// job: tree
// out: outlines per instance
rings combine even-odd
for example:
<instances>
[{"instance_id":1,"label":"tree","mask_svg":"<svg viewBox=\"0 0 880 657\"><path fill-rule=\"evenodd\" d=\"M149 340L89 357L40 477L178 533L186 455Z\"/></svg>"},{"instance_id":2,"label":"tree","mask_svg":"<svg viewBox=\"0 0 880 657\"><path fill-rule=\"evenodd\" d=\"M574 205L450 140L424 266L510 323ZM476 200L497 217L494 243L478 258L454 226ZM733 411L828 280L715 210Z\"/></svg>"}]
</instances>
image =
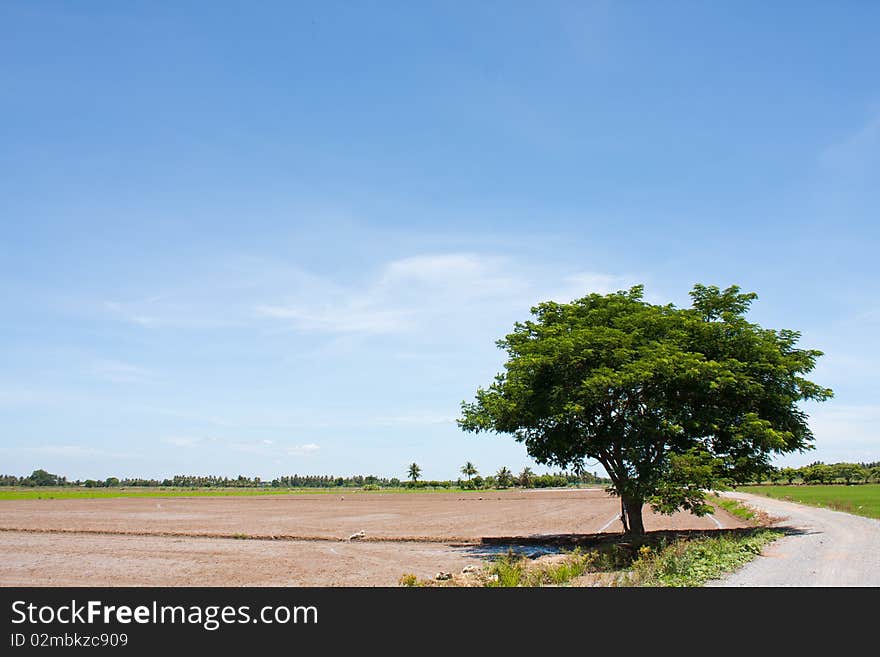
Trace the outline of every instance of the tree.
<instances>
[{"instance_id":1,"label":"tree","mask_svg":"<svg viewBox=\"0 0 880 657\"><path fill-rule=\"evenodd\" d=\"M518 477L518 482L521 487L526 488L532 488L534 484L534 472L528 467L524 467Z\"/></svg>"},{"instance_id":2,"label":"tree","mask_svg":"<svg viewBox=\"0 0 880 657\"><path fill-rule=\"evenodd\" d=\"M767 473L771 483L775 484L784 478L784 475L780 469L774 467L770 469Z\"/></svg>"},{"instance_id":3,"label":"tree","mask_svg":"<svg viewBox=\"0 0 880 657\"><path fill-rule=\"evenodd\" d=\"M459 471L466 476L468 481L470 481L472 476L473 476L479 473L475 466L472 462L468 461Z\"/></svg>"},{"instance_id":4,"label":"tree","mask_svg":"<svg viewBox=\"0 0 880 657\"><path fill-rule=\"evenodd\" d=\"M56 486L61 484L59 476L48 472L42 469L38 469L33 471L29 478L35 486Z\"/></svg>"},{"instance_id":5,"label":"tree","mask_svg":"<svg viewBox=\"0 0 880 657\"><path fill-rule=\"evenodd\" d=\"M864 470L860 465L853 463L844 463L836 463L832 466L833 472L833 476L837 478L843 478L846 484L850 485L853 479L857 480L864 478Z\"/></svg>"},{"instance_id":6,"label":"tree","mask_svg":"<svg viewBox=\"0 0 880 657\"><path fill-rule=\"evenodd\" d=\"M832 481L835 475L832 467L823 463L814 463L802 469L802 477L805 483L815 483L824 484Z\"/></svg>"},{"instance_id":7,"label":"tree","mask_svg":"<svg viewBox=\"0 0 880 657\"><path fill-rule=\"evenodd\" d=\"M496 473L495 477L498 488L507 488L513 484L513 474L505 465Z\"/></svg>"},{"instance_id":8,"label":"tree","mask_svg":"<svg viewBox=\"0 0 880 657\"><path fill-rule=\"evenodd\" d=\"M408 469L408 476L413 482L413 483L417 482L421 475L421 469L417 463L413 462Z\"/></svg>"},{"instance_id":9,"label":"tree","mask_svg":"<svg viewBox=\"0 0 880 657\"><path fill-rule=\"evenodd\" d=\"M504 369L488 388L478 388L474 402L463 402L459 426L466 431L511 434L540 463L566 467L595 458L610 475L612 492L621 497L622 519L628 533L643 534L642 509L645 503L666 514L683 508L699 516L710 512L704 490L755 477L770 469L770 455L810 449L813 438L798 401L830 399L832 392L805 379L802 375L811 371L822 352L797 348L799 332L765 329L744 317L756 295L732 286L724 290L696 284L691 292L692 308L645 303L642 285L607 295L592 294L569 303L546 302L532 308L533 320L515 324L514 331L496 343L509 355Z\"/></svg>"},{"instance_id":10,"label":"tree","mask_svg":"<svg viewBox=\"0 0 880 657\"><path fill-rule=\"evenodd\" d=\"M793 484L793 480L797 477L799 473L797 469L789 467L785 467L787 468L782 468L779 472L782 478L786 480L789 485Z\"/></svg>"}]
</instances>

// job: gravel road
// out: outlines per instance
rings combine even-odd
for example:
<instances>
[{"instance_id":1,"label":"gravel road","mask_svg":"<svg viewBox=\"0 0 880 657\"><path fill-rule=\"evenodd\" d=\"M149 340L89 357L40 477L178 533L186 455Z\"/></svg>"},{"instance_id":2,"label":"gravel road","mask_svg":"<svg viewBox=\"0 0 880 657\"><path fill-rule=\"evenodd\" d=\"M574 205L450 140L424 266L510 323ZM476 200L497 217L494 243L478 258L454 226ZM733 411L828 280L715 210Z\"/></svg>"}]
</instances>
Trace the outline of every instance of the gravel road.
<instances>
[{"instance_id":1,"label":"gravel road","mask_svg":"<svg viewBox=\"0 0 880 657\"><path fill-rule=\"evenodd\" d=\"M774 524L789 534L769 545L761 556L727 578L706 584L708 586L737 587L810 587L835 586L839 587L880 586L880 521L826 509L807 506L739 492L725 492L724 495L766 512L778 521Z\"/></svg>"}]
</instances>

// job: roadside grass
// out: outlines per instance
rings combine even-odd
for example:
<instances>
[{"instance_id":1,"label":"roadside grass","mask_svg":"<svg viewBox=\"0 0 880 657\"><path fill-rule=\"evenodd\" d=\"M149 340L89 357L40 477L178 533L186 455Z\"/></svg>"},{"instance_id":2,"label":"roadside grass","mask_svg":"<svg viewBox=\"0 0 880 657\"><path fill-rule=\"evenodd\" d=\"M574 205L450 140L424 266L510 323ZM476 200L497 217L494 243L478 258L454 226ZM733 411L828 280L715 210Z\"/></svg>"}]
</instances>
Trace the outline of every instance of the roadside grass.
<instances>
[{"instance_id":1,"label":"roadside grass","mask_svg":"<svg viewBox=\"0 0 880 657\"><path fill-rule=\"evenodd\" d=\"M420 580L413 574L406 574L399 579L402 586L463 586L504 587L583 586L645 587L696 587L736 570L760 554L764 546L782 536L782 532L764 528L726 530L717 536L699 532L691 537L679 535L671 539L667 533L648 534L638 543L609 543L592 549L576 548L572 551L533 560L512 551L489 562L481 570L442 581Z\"/></svg>"},{"instance_id":2,"label":"roadside grass","mask_svg":"<svg viewBox=\"0 0 880 657\"><path fill-rule=\"evenodd\" d=\"M498 559L490 565L485 587L523 587L560 586L591 571L599 565L601 559L599 551L584 551L576 547L574 551L562 554L561 558L532 561L511 551Z\"/></svg>"},{"instance_id":3,"label":"roadside grass","mask_svg":"<svg viewBox=\"0 0 880 657\"><path fill-rule=\"evenodd\" d=\"M501 489L486 489L476 490L457 488L418 489L402 488L387 488L375 490L367 490L359 488L269 488L262 489L242 488L172 488L168 487L154 488L64 488L46 487L16 488L0 488L0 500L63 499L143 498L168 497L239 497L285 495L339 495L418 494L457 493L475 495L497 492Z\"/></svg>"},{"instance_id":4,"label":"roadside grass","mask_svg":"<svg viewBox=\"0 0 880 657\"><path fill-rule=\"evenodd\" d=\"M759 521L759 516L757 511L747 506L736 500L722 497L715 493L710 501L714 505L719 506L729 513L745 521L755 524Z\"/></svg>"},{"instance_id":5,"label":"roadside grass","mask_svg":"<svg viewBox=\"0 0 880 657\"><path fill-rule=\"evenodd\" d=\"M690 542L680 541L661 547L657 550L644 549L625 575L625 585L645 587L696 587L734 571L746 564L760 554L764 546L782 536L782 531L761 529L753 533L741 536L722 536Z\"/></svg>"},{"instance_id":6,"label":"roadside grass","mask_svg":"<svg viewBox=\"0 0 880 657\"><path fill-rule=\"evenodd\" d=\"M880 519L880 484L862 484L853 486L837 485L790 485L754 486L741 487L737 490L783 500L836 510L872 518Z\"/></svg>"}]
</instances>

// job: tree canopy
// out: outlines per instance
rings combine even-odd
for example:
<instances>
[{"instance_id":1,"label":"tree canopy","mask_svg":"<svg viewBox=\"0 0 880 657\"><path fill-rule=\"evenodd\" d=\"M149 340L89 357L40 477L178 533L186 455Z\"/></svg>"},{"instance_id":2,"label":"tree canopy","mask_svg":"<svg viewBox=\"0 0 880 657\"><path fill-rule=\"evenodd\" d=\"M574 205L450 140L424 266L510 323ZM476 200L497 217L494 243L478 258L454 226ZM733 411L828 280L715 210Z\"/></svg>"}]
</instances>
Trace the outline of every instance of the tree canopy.
<instances>
[{"instance_id":1,"label":"tree canopy","mask_svg":"<svg viewBox=\"0 0 880 657\"><path fill-rule=\"evenodd\" d=\"M823 352L798 348L798 331L766 329L744 318L756 294L697 284L690 293L692 308L646 303L642 285L608 295L592 294L568 303L546 302L532 308L533 319L515 324L513 332L496 343L509 355L503 370L488 388L478 388L474 402L463 402L459 424L465 431L512 434L540 464L582 467L586 459L596 459L610 475L613 492L621 497L625 528L635 533L642 533L641 508L647 502L663 513L685 508L700 516L710 511L704 500L705 489L748 478L768 468L773 454L811 449L813 437L800 401L830 399L833 392L804 378Z\"/></svg>"}]
</instances>

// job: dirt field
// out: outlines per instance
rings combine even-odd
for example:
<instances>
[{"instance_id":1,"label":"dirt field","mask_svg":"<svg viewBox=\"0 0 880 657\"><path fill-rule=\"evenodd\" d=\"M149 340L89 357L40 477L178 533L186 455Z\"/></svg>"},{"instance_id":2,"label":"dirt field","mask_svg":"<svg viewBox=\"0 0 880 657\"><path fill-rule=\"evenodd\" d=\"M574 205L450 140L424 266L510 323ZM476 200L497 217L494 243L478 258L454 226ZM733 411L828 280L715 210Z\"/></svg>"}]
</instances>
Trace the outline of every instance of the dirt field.
<instances>
[{"instance_id":1,"label":"dirt field","mask_svg":"<svg viewBox=\"0 0 880 657\"><path fill-rule=\"evenodd\" d=\"M620 532L619 501L598 489L434 494L375 494L202 498L143 498L0 501L0 549L5 556L0 566L0 585L78 585L101 586L148 585L362 586L393 586L404 571L428 578L440 570L455 571L486 557L491 549L486 540L509 536L512 543L549 535ZM654 515L646 508L646 529L706 529L743 526L742 521L720 510L714 517L699 518L683 513L671 517ZM356 532L364 532L364 539L346 540Z\"/></svg>"}]
</instances>

